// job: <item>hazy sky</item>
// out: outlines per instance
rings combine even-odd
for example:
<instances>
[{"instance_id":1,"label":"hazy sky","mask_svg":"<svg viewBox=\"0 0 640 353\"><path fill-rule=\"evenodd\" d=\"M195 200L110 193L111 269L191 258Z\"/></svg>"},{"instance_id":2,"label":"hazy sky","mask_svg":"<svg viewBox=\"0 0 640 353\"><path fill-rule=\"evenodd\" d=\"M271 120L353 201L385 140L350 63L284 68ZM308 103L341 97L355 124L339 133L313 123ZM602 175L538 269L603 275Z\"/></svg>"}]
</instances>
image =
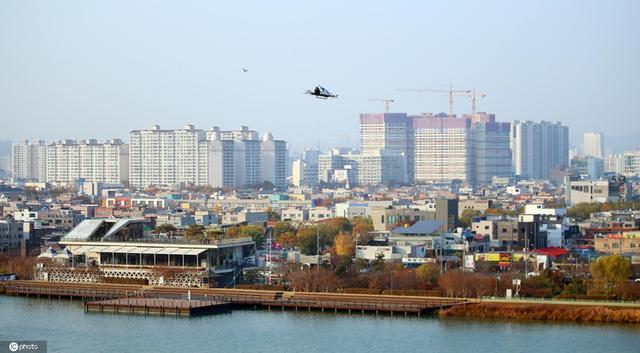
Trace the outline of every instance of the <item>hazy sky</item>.
<instances>
[{"instance_id":1,"label":"hazy sky","mask_svg":"<svg viewBox=\"0 0 640 353\"><path fill-rule=\"evenodd\" d=\"M521 1L224 1L0 1L0 139L127 138L129 131L159 124L165 128L178 128L190 123L204 129L214 125L229 130L244 125L289 141L293 150L316 145L359 145L359 112L381 112L384 105L369 98L394 98L391 111L414 113L447 111L447 99L445 95L398 92L402 88L446 89L451 81L459 90L475 87L489 95L479 103L479 110L495 113L500 121L525 120L559 120L570 126L573 144L580 144L583 131L599 130L605 133L606 148L620 151L640 146L640 1L530 1L527 6ZM318 83L340 95L340 99L321 101L301 93ZM470 112L470 99L458 98L454 109L457 114Z\"/></svg>"}]
</instances>

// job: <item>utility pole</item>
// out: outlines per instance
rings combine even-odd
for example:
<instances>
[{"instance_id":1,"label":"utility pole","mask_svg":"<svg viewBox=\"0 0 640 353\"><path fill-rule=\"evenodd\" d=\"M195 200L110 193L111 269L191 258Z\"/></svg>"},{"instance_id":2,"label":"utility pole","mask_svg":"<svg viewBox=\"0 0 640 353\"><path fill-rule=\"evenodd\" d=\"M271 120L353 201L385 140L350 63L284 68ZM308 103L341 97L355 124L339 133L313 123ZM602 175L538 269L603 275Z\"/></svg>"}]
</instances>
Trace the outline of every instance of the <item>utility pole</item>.
<instances>
[{"instance_id":1,"label":"utility pole","mask_svg":"<svg viewBox=\"0 0 640 353\"><path fill-rule=\"evenodd\" d=\"M316 223L317 227L316 241L317 251L316 255L317 263L317 268L319 271L320 267L320 257L319 232L319 223Z\"/></svg>"}]
</instances>

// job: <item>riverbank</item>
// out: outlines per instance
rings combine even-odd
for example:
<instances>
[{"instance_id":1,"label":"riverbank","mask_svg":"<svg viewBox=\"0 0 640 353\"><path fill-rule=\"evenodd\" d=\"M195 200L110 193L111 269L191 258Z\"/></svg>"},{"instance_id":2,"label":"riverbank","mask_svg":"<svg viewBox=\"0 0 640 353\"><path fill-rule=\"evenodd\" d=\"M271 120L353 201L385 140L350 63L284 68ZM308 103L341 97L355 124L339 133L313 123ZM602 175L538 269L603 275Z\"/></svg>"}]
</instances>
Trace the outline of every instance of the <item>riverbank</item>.
<instances>
[{"instance_id":1,"label":"riverbank","mask_svg":"<svg viewBox=\"0 0 640 353\"><path fill-rule=\"evenodd\" d=\"M626 323L640 323L640 308L611 307L603 306L581 306L538 304L489 303L473 303L475 304L460 305L440 310L438 314L441 317L467 317L501 319L533 320L587 322Z\"/></svg>"}]
</instances>

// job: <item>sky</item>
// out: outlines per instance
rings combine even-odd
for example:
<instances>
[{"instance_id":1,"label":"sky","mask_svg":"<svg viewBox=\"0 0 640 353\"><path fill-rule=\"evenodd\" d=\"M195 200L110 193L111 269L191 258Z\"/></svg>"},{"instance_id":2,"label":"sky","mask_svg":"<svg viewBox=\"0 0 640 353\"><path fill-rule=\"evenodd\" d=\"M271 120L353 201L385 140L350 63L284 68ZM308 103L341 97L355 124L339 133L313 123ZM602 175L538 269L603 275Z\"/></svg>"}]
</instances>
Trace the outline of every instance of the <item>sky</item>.
<instances>
[{"instance_id":1,"label":"sky","mask_svg":"<svg viewBox=\"0 0 640 353\"><path fill-rule=\"evenodd\" d=\"M384 111L384 103L370 99L392 98L391 112L447 112L448 100L444 94L405 92L400 89L447 89L451 82L456 90L474 88L488 95L478 102L478 110L494 113L499 121L528 120L560 121L569 126L572 144L579 148L585 131L602 131L605 136L605 149L617 152L640 147L640 89L640 1L397 1L142 1L49 1L5 0L0 2L0 140L113 138L128 139L128 131L158 124L163 128L180 128L189 123L204 129L215 125L229 131L243 125L289 142L290 150L359 144L359 113ZM319 100L302 93L319 83L340 97L333 100ZM454 114L470 113L470 99L461 96L455 100Z\"/></svg>"}]
</instances>

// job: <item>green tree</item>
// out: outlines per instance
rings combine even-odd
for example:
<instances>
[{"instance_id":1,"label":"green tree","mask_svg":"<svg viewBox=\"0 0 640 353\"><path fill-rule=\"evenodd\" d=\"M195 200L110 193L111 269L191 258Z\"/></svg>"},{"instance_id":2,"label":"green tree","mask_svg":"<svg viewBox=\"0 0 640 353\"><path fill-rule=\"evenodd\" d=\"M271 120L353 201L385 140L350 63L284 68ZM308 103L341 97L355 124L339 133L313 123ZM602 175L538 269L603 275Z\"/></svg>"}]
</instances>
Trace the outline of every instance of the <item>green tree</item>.
<instances>
[{"instance_id":1,"label":"green tree","mask_svg":"<svg viewBox=\"0 0 640 353\"><path fill-rule=\"evenodd\" d=\"M242 237L251 237L254 242L255 242L257 247L262 246L265 238L263 228L259 226L251 225L241 226L239 230L239 235Z\"/></svg>"},{"instance_id":2,"label":"green tree","mask_svg":"<svg viewBox=\"0 0 640 353\"><path fill-rule=\"evenodd\" d=\"M375 272L382 272L384 269L384 254L382 253L380 253L376 255L376 259L372 261L371 266L372 270Z\"/></svg>"},{"instance_id":3,"label":"green tree","mask_svg":"<svg viewBox=\"0 0 640 353\"><path fill-rule=\"evenodd\" d=\"M460 218L459 216L458 223L458 225L465 228L470 227L472 222L472 217L476 217L481 215L481 211L473 209L465 209L462 214Z\"/></svg>"},{"instance_id":4,"label":"green tree","mask_svg":"<svg viewBox=\"0 0 640 353\"><path fill-rule=\"evenodd\" d=\"M185 233L186 237L191 238L197 237L200 236L204 236L205 229L204 226L196 224L191 224L187 229Z\"/></svg>"},{"instance_id":5,"label":"green tree","mask_svg":"<svg viewBox=\"0 0 640 353\"><path fill-rule=\"evenodd\" d=\"M611 295L617 286L626 282L631 274L631 265L629 260L618 255L611 255L598 258L598 259L590 264L590 269L595 286L605 291L607 295Z\"/></svg>"},{"instance_id":6,"label":"green tree","mask_svg":"<svg viewBox=\"0 0 640 353\"><path fill-rule=\"evenodd\" d=\"M437 284L440 276L440 269L438 265L434 264L422 264L415 270L416 274L416 280L419 286L426 288L431 288Z\"/></svg>"},{"instance_id":7,"label":"green tree","mask_svg":"<svg viewBox=\"0 0 640 353\"><path fill-rule=\"evenodd\" d=\"M177 230L176 227L171 224L169 224L165 223L165 224L158 225L155 229L158 233L172 234Z\"/></svg>"}]
</instances>

